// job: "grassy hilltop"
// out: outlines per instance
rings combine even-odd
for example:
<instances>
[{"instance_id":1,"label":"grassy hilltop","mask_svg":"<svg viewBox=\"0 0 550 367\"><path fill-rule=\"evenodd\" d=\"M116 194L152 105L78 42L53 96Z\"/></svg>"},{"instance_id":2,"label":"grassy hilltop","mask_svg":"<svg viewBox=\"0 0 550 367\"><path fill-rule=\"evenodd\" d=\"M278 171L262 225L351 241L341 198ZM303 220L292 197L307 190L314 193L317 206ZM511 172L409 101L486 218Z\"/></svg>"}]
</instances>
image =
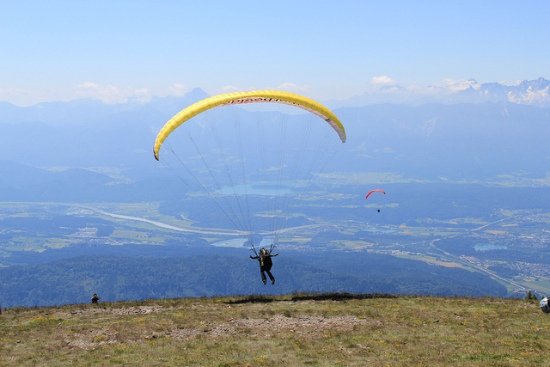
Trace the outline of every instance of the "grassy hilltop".
<instances>
[{"instance_id":1,"label":"grassy hilltop","mask_svg":"<svg viewBox=\"0 0 550 367\"><path fill-rule=\"evenodd\" d=\"M0 315L0 366L80 365L171 366L327 366L403 365L516 366L548 365L550 356L550 317L541 312L537 303L514 299L474 298L401 297L333 295L295 296L156 300L53 307L8 309Z\"/></svg>"}]
</instances>

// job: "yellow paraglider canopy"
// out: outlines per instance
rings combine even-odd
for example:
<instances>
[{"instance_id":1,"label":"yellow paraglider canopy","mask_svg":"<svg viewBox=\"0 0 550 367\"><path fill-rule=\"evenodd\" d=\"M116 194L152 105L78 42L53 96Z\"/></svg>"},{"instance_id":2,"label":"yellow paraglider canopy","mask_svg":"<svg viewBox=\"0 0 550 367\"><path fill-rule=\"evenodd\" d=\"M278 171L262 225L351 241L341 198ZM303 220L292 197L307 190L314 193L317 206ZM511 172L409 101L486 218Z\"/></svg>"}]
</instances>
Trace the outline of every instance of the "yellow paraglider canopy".
<instances>
[{"instance_id":1,"label":"yellow paraglider canopy","mask_svg":"<svg viewBox=\"0 0 550 367\"><path fill-rule=\"evenodd\" d=\"M155 141L153 150L155 159L159 160L159 152L162 145L166 138L178 127L195 116L210 109L220 106L227 105L268 102L288 104L304 109L319 116L329 123L339 136L343 143L346 139L346 133L343 125L333 112L323 105L309 98L289 92L273 90L259 90L255 91L241 92L221 94L209 97L195 103L184 109L172 117L161 129L158 134Z\"/></svg>"}]
</instances>

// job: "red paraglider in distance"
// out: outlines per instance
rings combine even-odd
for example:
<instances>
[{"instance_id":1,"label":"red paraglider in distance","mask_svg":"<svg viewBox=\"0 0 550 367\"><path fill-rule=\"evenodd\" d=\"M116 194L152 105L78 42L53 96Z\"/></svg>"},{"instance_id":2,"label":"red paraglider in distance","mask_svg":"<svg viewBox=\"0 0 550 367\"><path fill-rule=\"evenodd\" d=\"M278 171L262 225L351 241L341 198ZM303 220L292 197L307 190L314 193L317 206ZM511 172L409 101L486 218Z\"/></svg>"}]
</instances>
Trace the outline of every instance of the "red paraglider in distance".
<instances>
[{"instance_id":1,"label":"red paraglider in distance","mask_svg":"<svg viewBox=\"0 0 550 367\"><path fill-rule=\"evenodd\" d=\"M366 194L365 199L368 199L370 195L371 195L376 192L379 193L381 193L385 195L386 194L384 190L382 189L375 189L371 190Z\"/></svg>"}]
</instances>

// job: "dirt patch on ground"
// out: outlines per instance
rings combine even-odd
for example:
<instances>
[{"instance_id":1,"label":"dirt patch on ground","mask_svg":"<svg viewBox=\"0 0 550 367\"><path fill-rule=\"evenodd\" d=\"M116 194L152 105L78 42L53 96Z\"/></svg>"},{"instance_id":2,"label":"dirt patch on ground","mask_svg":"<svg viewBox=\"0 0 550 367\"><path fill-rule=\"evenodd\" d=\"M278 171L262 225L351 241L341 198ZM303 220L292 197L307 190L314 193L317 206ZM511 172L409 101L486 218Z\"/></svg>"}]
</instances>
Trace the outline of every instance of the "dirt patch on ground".
<instances>
[{"instance_id":1,"label":"dirt patch on ground","mask_svg":"<svg viewBox=\"0 0 550 367\"><path fill-rule=\"evenodd\" d=\"M175 328L137 336L120 335L111 328L96 329L74 334L69 338L65 338L65 345L71 348L76 348L88 350L97 348L105 344L111 344L120 342L131 343L141 340L164 337L187 340L200 337L209 338L218 338L235 335L246 335L252 337L269 337L282 332L289 333L302 337L314 338L323 337L323 332L345 331L360 327L378 328L383 326L382 322L378 320L360 318L353 316L309 316L289 317L282 315L275 315L269 318L236 318L220 324L206 322L197 328ZM122 308L113 311L117 311L124 315L134 312L134 314L156 312L148 306Z\"/></svg>"},{"instance_id":2,"label":"dirt patch on ground","mask_svg":"<svg viewBox=\"0 0 550 367\"><path fill-rule=\"evenodd\" d=\"M219 337L241 333L252 336L269 336L281 332L286 332L295 333L298 335L312 335L326 330L339 331L351 330L355 327L369 325L375 327L381 327L382 323L377 320L361 319L354 316L334 316L330 317L316 316L288 317L281 315L276 315L270 318L248 318L232 319L225 323L219 324L205 324L202 329L175 329L169 334L173 337L178 338L188 338L200 335L208 337Z\"/></svg>"},{"instance_id":3,"label":"dirt patch on ground","mask_svg":"<svg viewBox=\"0 0 550 367\"><path fill-rule=\"evenodd\" d=\"M162 311L166 311L166 308L164 308L160 306L136 306L132 307L125 307L116 309L112 309L112 314L119 315L128 315L145 314L154 313Z\"/></svg>"},{"instance_id":4,"label":"dirt patch on ground","mask_svg":"<svg viewBox=\"0 0 550 367\"><path fill-rule=\"evenodd\" d=\"M56 316L61 317L70 317L75 315L79 316L94 315L134 315L154 313L162 311L166 311L166 307L156 306L130 306L126 307L116 308L109 307L105 308L101 307L92 307L67 311L56 312Z\"/></svg>"}]
</instances>

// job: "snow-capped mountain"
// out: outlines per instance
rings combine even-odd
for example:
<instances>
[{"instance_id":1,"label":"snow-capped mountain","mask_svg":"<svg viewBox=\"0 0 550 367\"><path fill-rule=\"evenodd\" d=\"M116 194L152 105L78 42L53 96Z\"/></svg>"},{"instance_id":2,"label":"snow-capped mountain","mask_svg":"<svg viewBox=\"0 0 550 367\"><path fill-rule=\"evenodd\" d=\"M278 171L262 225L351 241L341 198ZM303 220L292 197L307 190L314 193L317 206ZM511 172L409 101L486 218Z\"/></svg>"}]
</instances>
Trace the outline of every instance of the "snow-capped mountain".
<instances>
[{"instance_id":1,"label":"snow-capped mountain","mask_svg":"<svg viewBox=\"0 0 550 367\"><path fill-rule=\"evenodd\" d=\"M541 77L535 80L526 80L513 84L505 84L496 82L480 83L473 79L460 81L446 80L438 84L426 86L403 86L395 83L380 85L369 85L364 93L348 99L330 102L331 107L360 106L384 103L415 105L419 105L427 103L443 103L448 104L465 103L501 102L542 107L550 107L550 81Z\"/></svg>"},{"instance_id":2,"label":"snow-capped mountain","mask_svg":"<svg viewBox=\"0 0 550 367\"><path fill-rule=\"evenodd\" d=\"M483 102L488 101L501 102L505 101L511 103L544 106L550 106L550 82L542 77L535 80L525 80L515 85L506 85L494 82L492 83L484 83L480 84L473 80L468 88L457 93L456 98L461 102Z\"/></svg>"}]
</instances>

